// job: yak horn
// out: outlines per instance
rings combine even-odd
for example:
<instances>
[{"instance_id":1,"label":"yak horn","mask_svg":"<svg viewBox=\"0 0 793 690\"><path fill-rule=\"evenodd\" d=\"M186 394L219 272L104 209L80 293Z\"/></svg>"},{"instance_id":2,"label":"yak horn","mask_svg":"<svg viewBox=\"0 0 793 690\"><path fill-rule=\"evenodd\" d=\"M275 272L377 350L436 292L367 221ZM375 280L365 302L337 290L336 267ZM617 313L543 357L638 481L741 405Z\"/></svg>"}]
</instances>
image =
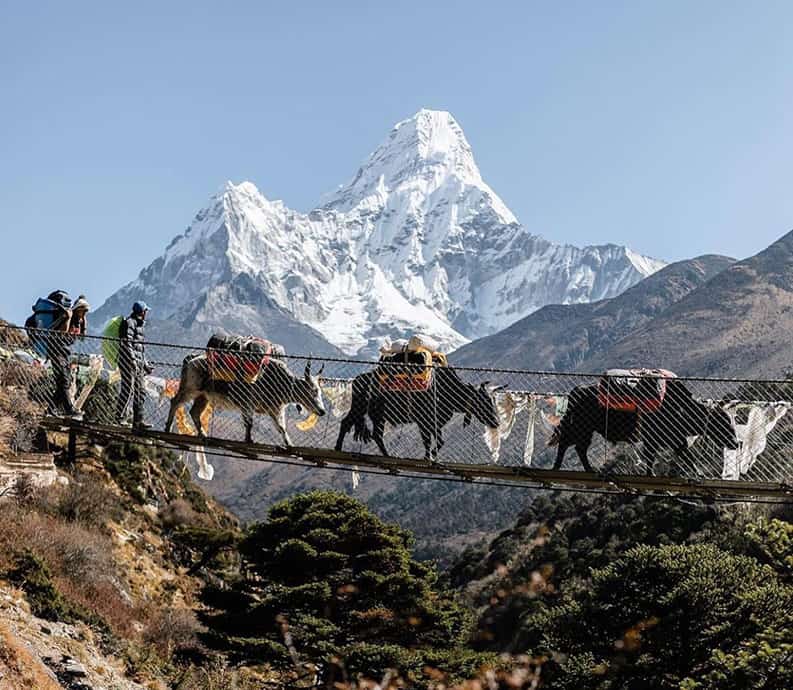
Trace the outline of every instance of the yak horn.
<instances>
[{"instance_id":1,"label":"yak horn","mask_svg":"<svg viewBox=\"0 0 793 690\"><path fill-rule=\"evenodd\" d=\"M304 376L305 378L309 378L311 374L311 360L309 359L306 364L304 372Z\"/></svg>"}]
</instances>

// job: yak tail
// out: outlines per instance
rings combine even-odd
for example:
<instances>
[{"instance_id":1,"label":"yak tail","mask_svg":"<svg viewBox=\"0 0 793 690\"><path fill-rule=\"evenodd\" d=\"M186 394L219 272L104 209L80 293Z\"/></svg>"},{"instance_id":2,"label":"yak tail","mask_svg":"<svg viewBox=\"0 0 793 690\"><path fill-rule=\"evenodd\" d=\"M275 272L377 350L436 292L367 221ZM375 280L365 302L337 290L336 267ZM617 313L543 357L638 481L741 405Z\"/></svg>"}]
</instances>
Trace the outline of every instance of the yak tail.
<instances>
[{"instance_id":1,"label":"yak tail","mask_svg":"<svg viewBox=\"0 0 793 690\"><path fill-rule=\"evenodd\" d=\"M372 438L372 433L367 424L364 416L362 415L355 420L354 433L354 439L365 444L370 442Z\"/></svg>"},{"instance_id":2,"label":"yak tail","mask_svg":"<svg viewBox=\"0 0 793 690\"><path fill-rule=\"evenodd\" d=\"M561 431L558 425L552 433L550 437L547 442L546 447L553 447L558 445L560 441L561 435Z\"/></svg>"}]
</instances>

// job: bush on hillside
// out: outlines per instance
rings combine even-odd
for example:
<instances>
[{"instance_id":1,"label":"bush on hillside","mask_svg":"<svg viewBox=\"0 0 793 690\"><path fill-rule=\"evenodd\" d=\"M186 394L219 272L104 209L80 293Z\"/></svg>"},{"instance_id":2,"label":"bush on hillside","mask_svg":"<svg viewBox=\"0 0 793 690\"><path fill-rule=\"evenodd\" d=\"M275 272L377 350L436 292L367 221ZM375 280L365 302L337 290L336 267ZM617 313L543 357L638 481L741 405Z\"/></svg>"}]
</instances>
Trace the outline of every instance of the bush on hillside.
<instances>
[{"instance_id":1,"label":"bush on hillside","mask_svg":"<svg viewBox=\"0 0 793 690\"><path fill-rule=\"evenodd\" d=\"M23 388L11 386L0 386L0 457L31 451L34 447L36 438L38 434L38 421L41 415L42 407L31 401ZM5 363L5 370L0 372L0 377L7 373L8 363Z\"/></svg>"}]
</instances>

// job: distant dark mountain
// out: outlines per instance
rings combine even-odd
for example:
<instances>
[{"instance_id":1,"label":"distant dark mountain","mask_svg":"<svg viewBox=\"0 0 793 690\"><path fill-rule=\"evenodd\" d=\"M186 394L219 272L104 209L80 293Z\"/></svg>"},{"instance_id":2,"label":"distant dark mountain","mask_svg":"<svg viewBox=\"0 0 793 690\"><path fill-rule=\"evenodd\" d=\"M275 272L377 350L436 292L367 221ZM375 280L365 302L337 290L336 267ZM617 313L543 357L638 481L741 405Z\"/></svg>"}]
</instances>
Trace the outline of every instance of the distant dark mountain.
<instances>
[{"instance_id":1,"label":"distant dark mountain","mask_svg":"<svg viewBox=\"0 0 793 690\"><path fill-rule=\"evenodd\" d=\"M587 361L589 368L602 368L608 364L649 364L670 368L679 374L735 376L780 377L793 363L793 231L758 254L734 264L672 305L655 319L634 330L607 351Z\"/></svg>"},{"instance_id":2,"label":"distant dark mountain","mask_svg":"<svg viewBox=\"0 0 793 690\"><path fill-rule=\"evenodd\" d=\"M454 364L473 366L486 364L495 367L566 371L588 370L587 362L607 358L614 344L659 316L690 293L730 266L735 260L717 255L706 255L669 265L614 298L586 304L556 305L546 306L497 333L477 340L455 351L449 358Z\"/></svg>"}]
</instances>

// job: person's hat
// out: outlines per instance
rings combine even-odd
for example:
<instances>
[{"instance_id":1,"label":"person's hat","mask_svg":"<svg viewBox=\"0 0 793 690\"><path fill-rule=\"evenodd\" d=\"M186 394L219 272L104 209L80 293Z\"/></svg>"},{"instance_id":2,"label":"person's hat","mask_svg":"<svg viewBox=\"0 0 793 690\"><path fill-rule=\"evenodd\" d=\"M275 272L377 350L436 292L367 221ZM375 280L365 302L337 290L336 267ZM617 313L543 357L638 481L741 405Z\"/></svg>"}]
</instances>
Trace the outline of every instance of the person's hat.
<instances>
[{"instance_id":1,"label":"person's hat","mask_svg":"<svg viewBox=\"0 0 793 690\"><path fill-rule=\"evenodd\" d=\"M80 295L75 302L72 307L73 311L90 311L90 305L86 299L85 295Z\"/></svg>"},{"instance_id":2,"label":"person's hat","mask_svg":"<svg viewBox=\"0 0 793 690\"><path fill-rule=\"evenodd\" d=\"M132 313L136 315L142 314L148 311L149 309L148 305L143 301L136 301L133 305L132 309Z\"/></svg>"}]
</instances>

